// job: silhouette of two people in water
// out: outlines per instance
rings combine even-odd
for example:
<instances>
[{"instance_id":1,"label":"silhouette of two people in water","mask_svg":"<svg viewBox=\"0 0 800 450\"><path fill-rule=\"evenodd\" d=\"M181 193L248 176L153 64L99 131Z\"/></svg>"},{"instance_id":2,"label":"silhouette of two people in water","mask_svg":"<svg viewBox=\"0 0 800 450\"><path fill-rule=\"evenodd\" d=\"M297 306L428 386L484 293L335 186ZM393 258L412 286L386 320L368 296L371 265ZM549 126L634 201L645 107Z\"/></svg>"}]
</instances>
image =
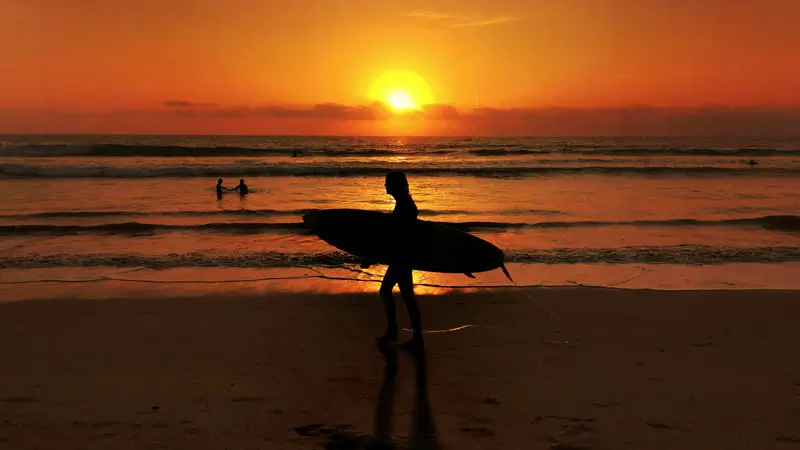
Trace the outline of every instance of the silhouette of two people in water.
<instances>
[{"instance_id":1,"label":"silhouette of two people in water","mask_svg":"<svg viewBox=\"0 0 800 450\"><path fill-rule=\"evenodd\" d=\"M223 186L223 179L219 178L217 182L216 188L216 192L218 199L221 199L225 191L226 192L231 192L238 191L242 197L243 197L249 193L249 187L245 184L244 179L240 179L240 183L234 188L227 188Z\"/></svg>"}]
</instances>

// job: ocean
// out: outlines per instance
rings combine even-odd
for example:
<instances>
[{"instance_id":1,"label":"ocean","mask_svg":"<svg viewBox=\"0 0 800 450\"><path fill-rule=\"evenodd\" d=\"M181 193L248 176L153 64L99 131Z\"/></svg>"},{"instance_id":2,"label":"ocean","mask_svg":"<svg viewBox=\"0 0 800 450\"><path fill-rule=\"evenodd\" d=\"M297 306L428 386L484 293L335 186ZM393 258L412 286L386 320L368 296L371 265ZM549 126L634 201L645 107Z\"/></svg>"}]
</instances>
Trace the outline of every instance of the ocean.
<instances>
[{"instance_id":1,"label":"ocean","mask_svg":"<svg viewBox=\"0 0 800 450\"><path fill-rule=\"evenodd\" d=\"M800 287L800 139L684 138L496 138L340 137L0 135L0 295L7 299L73 296L143 295L146 290L167 289L176 294L196 293L201 285L208 289L246 289L376 290L382 267L358 271L356 261L306 232L300 216L315 209L354 208L391 211L394 201L384 192L383 177L389 169L405 170L422 219L446 222L486 239L503 249L516 283L541 286L586 285L664 289L795 289ZM458 275L416 274L416 280L433 293L476 286L510 284L501 274L489 273L472 280ZM231 188L243 177L252 191L245 198L231 192L218 199L213 189L219 177Z\"/></svg>"}]
</instances>

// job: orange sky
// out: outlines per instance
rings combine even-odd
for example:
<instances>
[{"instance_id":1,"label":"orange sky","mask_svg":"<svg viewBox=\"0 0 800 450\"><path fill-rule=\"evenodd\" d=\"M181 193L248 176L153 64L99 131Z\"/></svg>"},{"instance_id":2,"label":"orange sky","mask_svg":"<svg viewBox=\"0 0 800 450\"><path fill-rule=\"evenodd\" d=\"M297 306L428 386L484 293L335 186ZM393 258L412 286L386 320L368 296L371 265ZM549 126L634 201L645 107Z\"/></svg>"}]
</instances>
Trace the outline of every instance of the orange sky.
<instances>
[{"instance_id":1,"label":"orange sky","mask_svg":"<svg viewBox=\"0 0 800 450\"><path fill-rule=\"evenodd\" d=\"M707 105L788 107L800 105L800 26L800 1L793 0L445 0L422 1L328 0L287 1L281 0L72 0L3 0L0 11L0 132L150 132L412 134L463 133L478 126L483 134L525 132L535 119L526 115L515 129L497 129L490 119L475 117L474 108L538 108L605 109L641 105L659 108ZM376 99L368 95L375 80L391 70L414 71L429 84L433 103L455 106L459 119L425 117L370 120L302 114L286 118L271 112L222 117L215 113L188 114L164 103L170 101L213 104L199 109L294 108L305 110L318 104L369 105ZM577 122L570 130L580 135L582 125Z\"/></svg>"}]
</instances>

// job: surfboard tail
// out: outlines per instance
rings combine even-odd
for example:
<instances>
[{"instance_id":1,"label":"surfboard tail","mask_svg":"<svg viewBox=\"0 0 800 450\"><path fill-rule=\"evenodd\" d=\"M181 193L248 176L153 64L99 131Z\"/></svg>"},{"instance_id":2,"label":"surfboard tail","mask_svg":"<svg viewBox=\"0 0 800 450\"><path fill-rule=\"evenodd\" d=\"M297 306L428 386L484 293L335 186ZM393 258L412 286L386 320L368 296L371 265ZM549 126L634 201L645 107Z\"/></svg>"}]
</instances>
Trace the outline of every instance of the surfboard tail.
<instances>
[{"instance_id":1,"label":"surfboard tail","mask_svg":"<svg viewBox=\"0 0 800 450\"><path fill-rule=\"evenodd\" d=\"M510 275L507 269L503 263L501 266L501 268L502 270L505 275L512 283L516 284Z\"/></svg>"}]
</instances>

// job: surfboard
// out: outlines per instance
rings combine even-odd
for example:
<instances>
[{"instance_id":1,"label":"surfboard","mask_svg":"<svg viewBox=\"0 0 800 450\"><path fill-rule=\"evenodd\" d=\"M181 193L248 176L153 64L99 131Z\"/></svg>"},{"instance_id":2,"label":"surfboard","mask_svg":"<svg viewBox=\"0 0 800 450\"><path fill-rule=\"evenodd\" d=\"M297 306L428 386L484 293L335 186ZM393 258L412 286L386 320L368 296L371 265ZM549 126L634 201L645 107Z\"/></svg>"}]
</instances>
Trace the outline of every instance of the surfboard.
<instances>
[{"instance_id":1,"label":"surfboard","mask_svg":"<svg viewBox=\"0 0 800 450\"><path fill-rule=\"evenodd\" d=\"M310 231L335 248L375 263L388 264L403 264L415 270L444 273L462 273L467 275L502 268L505 274L510 278L504 264L504 254L499 248L480 238L444 224L422 220L416 220L398 229L392 214L382 212L356 209L329 209L316 211L303 216L304 223Z\"/></svg>"}]
</instances>

